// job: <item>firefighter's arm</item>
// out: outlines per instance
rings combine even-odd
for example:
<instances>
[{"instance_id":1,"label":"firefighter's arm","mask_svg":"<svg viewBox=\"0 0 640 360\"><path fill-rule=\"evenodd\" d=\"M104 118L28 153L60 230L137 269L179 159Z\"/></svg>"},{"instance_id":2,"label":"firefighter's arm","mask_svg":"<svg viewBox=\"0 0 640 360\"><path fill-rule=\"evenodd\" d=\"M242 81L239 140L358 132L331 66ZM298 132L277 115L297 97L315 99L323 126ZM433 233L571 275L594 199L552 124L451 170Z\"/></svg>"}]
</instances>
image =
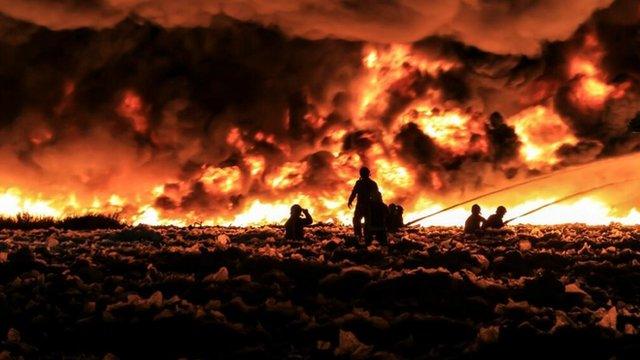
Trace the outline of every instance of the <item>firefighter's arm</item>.
<instances>
[{"instance_id":1,"label":"firefighter's arm","mask_svg":"<svg viewBox=\"0 0 640 360\"><path fill-rule=\"evenodd\" d=\"M313 222L313 220L308 210L307 209L303 209L303 212L305 216L305 224L307 225L311 225Z\"/></svg>"}]
</instances>

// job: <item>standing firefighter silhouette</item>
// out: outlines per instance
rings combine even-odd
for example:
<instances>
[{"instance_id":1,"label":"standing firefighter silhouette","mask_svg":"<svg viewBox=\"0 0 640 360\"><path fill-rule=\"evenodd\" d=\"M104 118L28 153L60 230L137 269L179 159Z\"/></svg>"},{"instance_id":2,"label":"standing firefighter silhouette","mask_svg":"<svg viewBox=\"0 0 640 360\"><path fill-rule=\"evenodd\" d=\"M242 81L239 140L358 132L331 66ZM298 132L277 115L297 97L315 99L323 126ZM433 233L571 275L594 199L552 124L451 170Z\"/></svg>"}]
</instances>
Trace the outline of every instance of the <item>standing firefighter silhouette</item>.
<instances>
[{"instance_id":1,"label":"standing firefighter silhouette","mask_svg":"<svg viewBox=\"0 0 640 360\"><path fill-rule=\"evenodd\" d=\"M362 167L359 172L361 177L356 182L350 195L348 201L348 207L351 208L353 202L357 197L357 201L353 219L354 233L357 238L362 238L362 220L365 219L365 224L368 223L368 216L369 218L371 199L373 194L378 191L378 187L375 181L370 178L370 170L366 167Z\"/></svg>"},{"instance_id":2,"label":"standing firefighter silhouette","mask_svg":"<svg viewBox=\"0 0 640 360\"><path fill-rule=\"evenodd\" d=\"M303 209L300 205L296 204L291 207L290 213L290 217L285 224L285 239L291 239L298 240L304 238L304 227L312 224L313 220L307 209Z\"/></svg>"}]
</instances>

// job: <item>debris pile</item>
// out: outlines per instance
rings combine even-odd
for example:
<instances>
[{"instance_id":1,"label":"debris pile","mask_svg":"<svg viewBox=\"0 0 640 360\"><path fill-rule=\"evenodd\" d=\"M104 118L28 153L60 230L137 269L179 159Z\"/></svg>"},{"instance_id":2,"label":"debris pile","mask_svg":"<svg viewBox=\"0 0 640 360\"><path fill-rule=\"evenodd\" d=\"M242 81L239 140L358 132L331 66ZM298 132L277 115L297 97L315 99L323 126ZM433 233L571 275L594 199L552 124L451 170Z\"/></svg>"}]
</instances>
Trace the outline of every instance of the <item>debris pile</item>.
<instances>
[{"instance_id":1,"label":"debris pile","mask_svg":"<svg viewBox=\"0 0 640 360\"><path fill-rule=\"evenodd\" d=\"M154 357L218 358L403 358L410 357L445 358L532 357L637 358L640 352L640 228L616 226L518 226L510 233L466 237L460 229L440 227L407 229L391 237L388 246L358 244L349 228L320 224L309 228L306 240L285 240L281 227L243 228L152 228L144 227L113 230L2 230L0 236L0 351L3 357L46 358L76 357L102 359Z\"/></svg>"}]
</instances>

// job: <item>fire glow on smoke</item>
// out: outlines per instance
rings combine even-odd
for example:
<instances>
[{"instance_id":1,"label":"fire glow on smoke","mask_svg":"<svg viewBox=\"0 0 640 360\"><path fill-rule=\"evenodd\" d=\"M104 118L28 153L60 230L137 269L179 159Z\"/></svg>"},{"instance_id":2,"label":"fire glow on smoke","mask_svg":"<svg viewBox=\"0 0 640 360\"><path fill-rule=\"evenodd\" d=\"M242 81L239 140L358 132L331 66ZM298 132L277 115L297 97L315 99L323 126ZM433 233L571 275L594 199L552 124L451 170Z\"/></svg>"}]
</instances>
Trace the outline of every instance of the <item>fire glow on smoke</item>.
<instances>
[{"instance_id":1,"label":"fire glow on smoke","mask_svg":"<svg viewBox=\"0 0 640 360\"><path fill-rule=\"evenodd\" d=\"M242 226L282 222L295 202L309 209L317 221L350 224L352 215L345 203L361 165L370 166L386 201L403 204L407 221L473 196L541 174L594 161L604 146L577 132L559 106L567 106L588 118L612 109L613 103L637 98L632 81L613 81L600 64L605 52L595 34L578 35L575 48L566 51L566 61L561 76L564 82L541 77L514 90L513 99L505 100L518 105L504 116L495 114L473 96L455 94L466 91L482 95L489 87L476 79L471 90L450 88L462 77L482 77L482 68L473 69L456 57L417 49L410 45L362 45L359 64L349 69L339 85L326 86L324 96L313 95L314 90L304 90L292 99L279 124L264 124L258 127L243 126L252 119L237 119L232 113L221 115L229 120L219 122L207 145L202 139L186 140L180 134L192 129L176 115L187 110L186 100L175 100L158 112L134 86L123 87L112 109L137 142L152 144L144 151L129 151L118 146L110 149L110 139L95 143L83 142L80 134L74 143L54 152L43 152L32 161L64 158L63 171L85 174L71 179L51 174L38 184L11 177L0 191L0 215L11 216L20 213L58 217L87 213L119 213L131 223L188 225L193 223ZM553 206L518 221L532 224L640 222L637 200L613 188ZM614 161L605 168L575 173L480 201L487 216L500 203L514 216L601 181L602 170L611 178L621 178L629 167ZM112 182L90 184L118 169L94 170L93 162L107 161L111 157L123 157L132 169ZM55 130L39 121L29 129L29 148L39 149L55 143ZM468 214L468 205L423 221L422 225L460 225ZM76 86L71 78L65 84L54 112L63 113L74 106ZM221 161L207 161L198 152L204 147L227 156ZM171 157L154 149L167 145L175 151ZM166 164L180 161L182 170L166 170ZM626 186L630 195L640 190L637 182ZM563 103L552 97L564 91ZM186 116L202 116L194 111ZM162 118L160 126L153 116Z\"/></svg>"}]
</instances>

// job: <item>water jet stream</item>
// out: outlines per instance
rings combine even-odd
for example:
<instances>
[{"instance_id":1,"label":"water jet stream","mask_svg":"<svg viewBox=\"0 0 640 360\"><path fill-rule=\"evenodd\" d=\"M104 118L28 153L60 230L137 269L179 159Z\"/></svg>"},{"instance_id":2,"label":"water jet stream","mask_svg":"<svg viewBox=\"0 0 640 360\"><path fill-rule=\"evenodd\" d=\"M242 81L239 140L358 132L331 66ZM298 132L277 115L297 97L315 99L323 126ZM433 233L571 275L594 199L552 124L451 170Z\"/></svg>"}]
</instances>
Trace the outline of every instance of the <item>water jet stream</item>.
<instances>
[{"instance_id":1,"label":"water jet stream","mask_svg":"<svg viewBox=\"0 0 640 360\"><path fill-rule=\"evenodd\" d=\"M577 192L563 197L550 202L512 218L505 221L504 224L506 224L514 220L518 219L536 212L545 208L559 203L573 198L605 188L630 182L640 180L637 178L632 179L628 179L621 181L613 182Z\"/></svg>"},{"instance_id":2,"label":"water jet stream","mask_svg":"<svg viewBox=\"0 0 640 360\"><path fill-rule=\"evenodd\" d=\"M553 177L566 174L572 172L597 165L601 165L604 163L621 160L625 158L630 158L639 155L635 154L634 154L610 158L582 165L563 169L563 170L540 176L518 183L485 193L463 201L437 211L413 220L405 224L405 226L410 226L418 222L461 206L486 197L519 187ZM618 183L611 183L606 186L610 186Z\"/></svg>"}]
</instances>

